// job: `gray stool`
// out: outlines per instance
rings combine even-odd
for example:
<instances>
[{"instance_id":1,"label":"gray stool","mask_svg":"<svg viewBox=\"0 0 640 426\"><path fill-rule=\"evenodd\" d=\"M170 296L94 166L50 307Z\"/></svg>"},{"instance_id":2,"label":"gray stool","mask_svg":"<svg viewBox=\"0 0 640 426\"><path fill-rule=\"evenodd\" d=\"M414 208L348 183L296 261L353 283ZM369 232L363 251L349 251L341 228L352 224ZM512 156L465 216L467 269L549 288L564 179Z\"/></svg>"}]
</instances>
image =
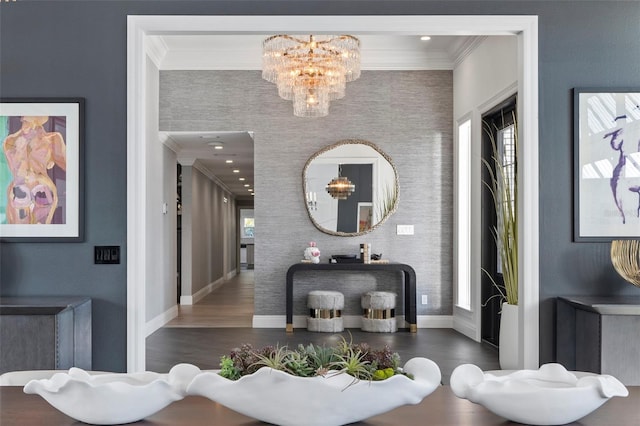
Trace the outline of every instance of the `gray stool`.
<instances>
[{"instance_id":1,"label":"gray stool","mask_svg":"<svg viewBox=\"0 0 640 426\"><path fill-rule=\"evenodd\" d=\"M315 290L308 293L307 303L309 310L309 316L307 319L307 328L309 331L322 332L340 332L344 330L343 323L343 319L341 316L341 311L344 307L344 296L341 292L331 291Z\"/></svg>"},{"instance_id":2,"label":"gray stool","mask_svg":"<svg viewBox=\"0 0 640 426\"><path fill-rule=\"evenodd\" d=\"M362 325L361 330L369 332L397 332L397 323L395 318L396 294L391 292L375 291L370 291L362 295L361 300L361 304L363 311Z\"/></svg>"}]
</instances>

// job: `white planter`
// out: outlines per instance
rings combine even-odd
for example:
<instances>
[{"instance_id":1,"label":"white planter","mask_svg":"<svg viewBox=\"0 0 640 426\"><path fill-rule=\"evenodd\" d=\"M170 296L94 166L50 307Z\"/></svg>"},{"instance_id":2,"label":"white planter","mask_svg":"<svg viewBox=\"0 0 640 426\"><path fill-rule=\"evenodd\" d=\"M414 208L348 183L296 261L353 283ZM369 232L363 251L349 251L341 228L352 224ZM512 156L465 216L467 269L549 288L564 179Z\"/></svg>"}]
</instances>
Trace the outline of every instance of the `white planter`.
<instances>
[{"instance_id":1,"label":"white planter","mask_svg":"<svg viewBox=\"0 0 640 426\"><path fill-rule=\"evenodd\" d=\"M405 364L404 371L413 375L414 380L402 375L396 375L382 381L355 381L350 375L333 372L324 377L320 376L305 378L295 376L265 367L250 375L246 375L235 381L227 379L214 372L204 373L197 376L187 389L188 394L204 396L240 413L259 420L277 425L334 426L352 423L383 413L406 404L417 404L440 385L441 375L439 367L431 360L424 358L413 358Z\"/></svg>"},{"instance_id":2,"label":"white planter","mask_svg":"<svg viewBox=\"0 0 640 426\"><path fill-rule=\"evenodd\" d=\"M614 396L626 397L629 393L625 386L612 376L568 372L561 364L545 364L538 370L522 370L504 375L496 375L482 372L476 365L465 364L456 368L451 375L450 386L455 395L481 405L496 414L512 421L532 425L561 425L575 421L585 416L598 408L609 399Z\"/></svg>"},{"instance_id":3,"label":"white planter","mask_svg":"<svg viewBox=\"0 0 640 426\"><path fill-rule=\"evenodd\" d=\"M76 368L71 368L68 373L56 373L50 379L32 380L25 385L24 392L28 394L38 394L54 407L70 417L86 423L102 425L122 424L138 421L159 411L171 403L184 398L187 386L201 370L191 364L177 364L167 375L150 372L126 374L114 373L91 376L86 371Z\"/></svg>"},{"instance_id":4,"label":"white planter","mask_svg":"<svg viewBox=\"0 0 640 426\"><path fill-rule=\"evenodd\" d=\"M499 344L499 361L501 369L506 370L514 370L518 368L518 360L519 356L518 345L518 306L505 303L502 304L502 309L500 321Z\"/></svg>"}]
</instances>

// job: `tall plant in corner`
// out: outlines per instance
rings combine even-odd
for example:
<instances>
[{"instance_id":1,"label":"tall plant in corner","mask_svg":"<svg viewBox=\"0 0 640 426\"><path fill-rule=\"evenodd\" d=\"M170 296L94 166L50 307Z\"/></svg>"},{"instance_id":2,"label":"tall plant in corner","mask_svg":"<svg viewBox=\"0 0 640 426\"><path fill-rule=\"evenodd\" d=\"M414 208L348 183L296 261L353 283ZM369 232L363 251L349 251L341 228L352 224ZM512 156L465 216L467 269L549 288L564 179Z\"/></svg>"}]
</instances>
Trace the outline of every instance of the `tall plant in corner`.
<instances>
[{"instance_id":1,"label":"tall plant in corner","mask_svg":"<svg viewBox=\"0 0 640 426\"><path fill-rule=\"evenodd\" d=\"M512 112L514 126L513 127L513 164L504 164L504 158L495 137L496 127L483 122L483 131L487 134L492 146L491 158L482 160L488 172L489 180L482 182L491 192L497 218L497 223L491 231L498 250L504 285L499 285L487 271L482 269L497 289L502 299L511 305L518 305L518 237L517 206L518 202L517 171L518 145L517 137L518 133L515 112Z\"/></svg>"}]
</instances>

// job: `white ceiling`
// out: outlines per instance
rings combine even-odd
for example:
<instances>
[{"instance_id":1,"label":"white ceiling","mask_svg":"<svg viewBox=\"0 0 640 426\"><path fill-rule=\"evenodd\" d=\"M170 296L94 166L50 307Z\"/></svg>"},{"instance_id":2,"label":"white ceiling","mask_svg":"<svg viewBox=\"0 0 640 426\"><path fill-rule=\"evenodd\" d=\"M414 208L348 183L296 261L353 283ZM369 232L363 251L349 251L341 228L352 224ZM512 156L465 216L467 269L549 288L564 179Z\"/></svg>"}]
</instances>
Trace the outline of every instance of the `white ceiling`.
<instances>
[{"instance_id":1,"label":"white ceiling","mask_svg":"<svg viewBox=\"0 0 640 426\"><path fill-rule=\"evenodd\" d=\"M252 129L240 129L236 132L217 132L213 129L195 129L191 132L162 132L163 142L177 152L180 164L192 164L195 159L198 167L240 199L251 198L251 194L244 185L254 188L253 167L254 158ZM161 70L261 70L262 42L268 35L172 35L172 36L149 36L150 47ZM453 69L458 62L477 46L481 38L469 36L434 36L428 41L421 41L419 36L399 35L395 36L363 35L354 34L361 39L361 69L366 70L402 70ZM223 150L214 150L210 143L223 142ZM230 165L224 160L233 160ZM240 173L232 173L237 168Z\"/></svg>"},{"instance_id":2,"label":"white ceiling","mask_svg":"<svg viewBox=\"0 0 640 426\"><path fill-rule=\"evenodd\" d=\"M161 58L161 70L205 69L218 70L224 69L247 70L261 70L262 50L262 41L269 35L175 35L173 36L150 36L150 40L158 51ZM361 40L361 62L363 70L418 69L452 69L456 61L476 38L460 36L434 36L428 41L420 41L420 36L402 35L387 36L375 35L355 35Z\"/></svg>"},{"instance_id":3,"label":"white ceiling","mask_svg":"<svg viewBox=\"0 0 640 426\"><path fill-rule=\"evenodd\" d=\"M163 142L177 153L178 161L183 165L190 165L199 160L195 166L237 197L247 199L252 197L250 189L254 189L254 156L253 135L250 131L227 132L197 132L162 132L164 138ZM215 150L215 145L223 147Z\"/></svg>"}]
</instances>

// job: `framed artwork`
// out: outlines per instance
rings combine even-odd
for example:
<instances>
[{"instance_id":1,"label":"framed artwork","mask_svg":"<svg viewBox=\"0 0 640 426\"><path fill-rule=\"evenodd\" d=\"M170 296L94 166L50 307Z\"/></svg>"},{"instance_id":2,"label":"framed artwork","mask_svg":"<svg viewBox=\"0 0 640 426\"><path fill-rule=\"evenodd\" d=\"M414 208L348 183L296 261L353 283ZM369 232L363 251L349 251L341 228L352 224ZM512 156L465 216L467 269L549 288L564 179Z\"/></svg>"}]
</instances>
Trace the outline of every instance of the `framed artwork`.
<instances>
[{"instance_id":1,"label":"framed artwork","mask_svg":"<svg viewBox=\"0 0 640 426\"><path fill-rule=\"evenodd\" d=\"M358 232L363 232L371 230L372 226L373 210L373 206L372 202L357 202L358 218Z\"/></svg>"},{"instance_id":2,"label":"framed artwork","mask_svg":"<svg viewBox=\"0 0 640 426\"><path fill-rule=\"evenodd\" d=\"M575 88L574 93L574 241L609 241L617 239L640 239L640 89L587 89Z\"/></svg>"},{"instance_id":3,"label":"framed artwork","mask_svg":"<svg viewBox=\"0 0 640 426\"><path fill-rule=\"evenodd\" d=\"M0 99L0 139L2 146L0 157L0 238L4 241L38 242L47 241L83 241L83 170L84 98Z\"/></svg>"}]
</instances>

